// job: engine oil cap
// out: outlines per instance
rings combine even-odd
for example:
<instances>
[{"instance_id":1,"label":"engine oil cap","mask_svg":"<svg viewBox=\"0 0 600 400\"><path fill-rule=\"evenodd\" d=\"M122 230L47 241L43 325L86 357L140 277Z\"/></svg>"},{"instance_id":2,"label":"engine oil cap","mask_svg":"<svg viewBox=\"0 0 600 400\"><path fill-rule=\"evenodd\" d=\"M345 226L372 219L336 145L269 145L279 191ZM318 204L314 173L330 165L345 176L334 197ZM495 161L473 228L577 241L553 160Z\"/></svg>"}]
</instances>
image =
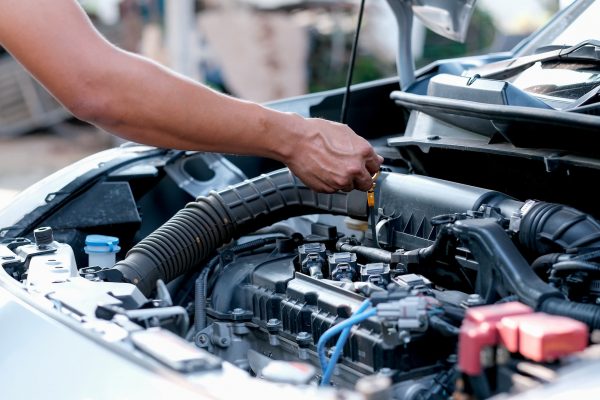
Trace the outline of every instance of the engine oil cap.
<instances>
[{"instance_id":1,"label":"engine oil cap","mask_svg":"<svg viewBox=\"0 0 600 400\"><path fill-rule=\"evenodd\" d=\"M118 253L120 250L119 243L119 239L116 237L100 235L87 235L85 242L86 246L84 250L87 254L94 253Z\"/></svg>"}]
</instances>

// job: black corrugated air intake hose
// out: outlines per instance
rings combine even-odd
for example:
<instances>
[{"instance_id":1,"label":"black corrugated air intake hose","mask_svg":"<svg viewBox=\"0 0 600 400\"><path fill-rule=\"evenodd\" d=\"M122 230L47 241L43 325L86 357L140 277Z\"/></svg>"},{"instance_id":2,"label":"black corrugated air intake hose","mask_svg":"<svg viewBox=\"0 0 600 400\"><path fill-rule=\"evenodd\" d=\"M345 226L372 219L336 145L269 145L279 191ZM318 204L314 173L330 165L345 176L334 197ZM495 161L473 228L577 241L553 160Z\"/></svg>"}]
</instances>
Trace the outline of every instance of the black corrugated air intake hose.
<instances>
[{"instance_id":1,"label":"black corrugated air intake hose","mask_svg":"<svg viewBox=\"0 0 600 400\"><path fill-rule=\"evenodd\" d=\"M168 282L192 269L203 261L219 247L235 238L282 220L295 216L307 214L324 213L343 215L364 219L367 215L367 202L366 193L357 191L346 193L321 194L314 192L302 183L286 168L244 182L232 187L199 198L174 215L171 219L131 249L123 261L117 263L113 269L126 281L133 283L147 296L152 292L158 279Z\"/></svg>"},{"instance_id":2,"label":"black corrugated air intake hose","mask_svg":"<svg viewBox=\"0 0 600 400\"><path fill-rule=\"evenodd\" d=\"M521 243L536 254L541 255L556 252L564 252L570 250L576 250L596 248L600 248L600 223L591 216L573 208L561 205L542 202L538 202L526 213L520 225L519 238Z\"/></svg>"}]
</instances>

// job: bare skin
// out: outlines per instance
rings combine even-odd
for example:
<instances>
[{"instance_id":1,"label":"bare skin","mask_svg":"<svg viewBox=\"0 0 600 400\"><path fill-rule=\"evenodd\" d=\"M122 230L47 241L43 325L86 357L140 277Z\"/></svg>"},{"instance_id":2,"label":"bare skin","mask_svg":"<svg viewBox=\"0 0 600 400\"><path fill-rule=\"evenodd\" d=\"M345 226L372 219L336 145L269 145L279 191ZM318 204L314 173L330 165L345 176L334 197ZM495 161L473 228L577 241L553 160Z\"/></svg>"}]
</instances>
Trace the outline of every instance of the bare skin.
<instances>
[{"instance_id":1,"label":"bare skin","mask_svg":"<svg viewBox=\"0 0 600 400\"><path fill-rule=\"evenodd\" d=\"M320 119L305 119L295 114L278 112L259 105L225 96L175 73L149 60L119 49L108 42L97 32L75 0L0 0L0 44L25 66L57 99L79 118L134 141L160 147L263 156L283 162L306 184L316 191L327 192L356 189L368 190L372 184L371 177L379 168L382 161L367 141L357 135L347 126Z\"/></svg>"}]
</instances>

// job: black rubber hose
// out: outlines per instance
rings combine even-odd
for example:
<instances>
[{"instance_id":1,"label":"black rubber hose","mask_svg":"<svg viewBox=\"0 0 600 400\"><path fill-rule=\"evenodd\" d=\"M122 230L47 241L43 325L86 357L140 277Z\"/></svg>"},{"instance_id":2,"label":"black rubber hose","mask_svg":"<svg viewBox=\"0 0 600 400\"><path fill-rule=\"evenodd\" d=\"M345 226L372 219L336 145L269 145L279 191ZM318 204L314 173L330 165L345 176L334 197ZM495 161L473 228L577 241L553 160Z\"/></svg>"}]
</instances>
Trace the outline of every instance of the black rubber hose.
<instances>
[{"instance_id":1,"label":"black rubber hose","mask_svg":"<svg viewBox=\"0 0 600 400\"><path fill-rule=\"evenodd\" d=\"M502 304L510 302L519 301L519 297L516 295L509 295L495 302L495 304Z\"/></svg>"},{"instance_id":2,"label":"black rubber hose","mask_svg":"<svg viewBox=\"0 0 600 400\"><path fill-rule=\"evenodd\" d=\"M600 248L600 223L589 215L575 209L561 205L539 202L532 207L523 218L520 225L519 240L524 246L535 254L540 255L556 252L563 252L583 249Z\"/></svg>"},{"instance_id":3,"label":"black rubber hose","mask_svg":"<svg viewBox=\"0 0 600 400\"><path fill-rule=\"evenodd\" d=\"M565 316L578 320L588 325L590 329L600 329L600 307L593 304L584 304L556 298L549 298L542 302L538 310L549 314Z\"/></svg>"},{"instance_id":4,"label":"black rubber hose","mask_svg":"<svg viewBox=\"0 0 600 400\"><path fill-rule=\"evenodd\" d=\"M443 306L444 312L444 316L460 324L464 319L466 311L464 308L449 304L444 304Z\"/></svg>"},{"instance_id":5,"label":"black rubber hose","mask_svg":"<svg viewBox=\"0 0 600 400\"><path fill-rule=\"evenodd\" d=\"M294 235L297 231L291 227L282 223L283 224L275 224L269 227L265 227L253 233L256 234L267 234L280 233L288 237L290 237Z\"/></svg>"},{"instance_id":6,"label":"black rubber hose","mask_svg":"<svg viewBox=\"0 0 600 400\"><path fill-rule=\"evenodd\" d=\"M448 322L437 316L430 316L429 321L430 327L438 332L444 336L457 337L460 333L460 329L454 326Z\"/></svg>"},{"instance_id":7,"label":"black rubber hose","mask_svg":"<svg viewBox=\"0 0 600 400\"><path fill-rule=\"evenodd\" d=\"M392 259L392 253L388 251L382 249L374 248L366 246L356 246L346 243L337 243L336 247L338 251L345 252L355 253L371 261L376 262L391 263Z\"/></svg>"},{"instance_id":8,"label":"black rubber hose","mask_svg":"<svg viewBox=\"0 0 600 400\"><path fill-rule=\"evenodd\" d=\"M596 263L589 262L583 261L572 260L566 261L559 262L553 265L552 268L551 276L556 276L571 273L577 272L600 273L600 265Z\"/></svg>"},{"instance_id":9,"label":"black rubber hose","mask_svg":"<svg viewBox=\"0 0 600 400\"><path fill-rule=\"evenodd\" d=\"M276 237L271 237L267 238L262 238L239 244L234 245L227 249L227 250L236 254L243 253L249 251L255 250L262 247L266 246L266 245L275 243L277 239Z\"/></svg>"},{"instance_id":10,"label":"black rubber hose","mask_svg":"<svg viewBox=\"0 0 600 400\"><path fill-rule=\"evenodd\" d=\"M367 204L366 193L357 191L346 193L320 194L312 191L303 184L286 168L253 179L197 199L178 212L167 222L131 249L123 261L117 263L113 269L122 275L123 280L134 284L148 297L156 285L157 278L167 282L187 272L203 261L219 247L235 238L282 220L295 216L306 214L324 213L346 215L357 218L367 218Z\"/></svg>"},{"instance_id":11,"label":"black rubber hose","mask_svg":"<svg viewBox=\"0 0 600 400\"><path fill-rule=\"evenodd\" d=\"M559 261L559 257L564 254L558 253L549 253L551 254L546 254L539 257L535 259L531 265L532 269L537 272L540 271L548 271L553 265Z\"/></svg>"},{"instance_id":12,"label":"black rubber hose","mask_svg":"<svg viewBox=\"0 0 600 400\"><path fill-rule=\"evenodd\" d=\"M530 266L514 245L502 227L492 219L470 219L458 221L452 225L452 231L471 251L475 259L479 263L478 280L480 285L478 293L485 293L489 290L495 290L497 285L501 283L505 288L518 296L520 301L532 307L536 308L548 298L562 297L561 293L541 280L533 271ZM500 283L496 281L495 277L502 279ZM479 279L480 276L487 276L487 279Z\"/></svg>"}]
</instances>

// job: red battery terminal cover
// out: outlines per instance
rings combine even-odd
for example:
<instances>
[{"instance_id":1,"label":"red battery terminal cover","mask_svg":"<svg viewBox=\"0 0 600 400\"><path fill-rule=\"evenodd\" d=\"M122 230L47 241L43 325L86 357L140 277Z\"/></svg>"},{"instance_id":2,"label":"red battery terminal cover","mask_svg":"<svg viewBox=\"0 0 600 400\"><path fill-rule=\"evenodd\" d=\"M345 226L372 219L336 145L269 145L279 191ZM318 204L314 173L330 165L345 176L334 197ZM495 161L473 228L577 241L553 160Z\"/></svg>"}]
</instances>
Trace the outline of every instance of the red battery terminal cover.
<instances>
[{"instance_id":1,"label":"red battery terminal cover","mask_svg":"<svg viewBox=\"0 0 600 400\"><path fill-rule=\"evenodd\" d=\"M511 353L518 353L527 358L537 362L550 361L585 349L588 343L589 332L586 325L570 318L539 313L534 313L533 309L519 302L510 302L502 304L477 307L467 310L460 333L459 342L459 367L461 371L469 375L480 375L483 370L481 362L481 352L484 348L500 345L505 346Z\"/></svg>"},{"instance_id":2,"label":"red battery terminal cover","mask_svg":"<svg viewBox=\"0 0 600 400\"><path fill-rule=\"evenodd\" d=\"M460 370L469 375L478 375L482 373L481 352L484 348L494 346L498 344L498 334L497 325L503 317L531 314L533 313L533 309L519 302L508 302L508 303L474 307L467 310L460 332L458 357Z\"/></svg>"},{"instance_id":3,"label":"red battery terminal cover","mask_svg":"<svg viewBox=\"0 0 600 400\"><path fill-rule=\"evenodd\" d=\"M514 316L503 318L498 325L500 343L506 347L510 352L519 353L526 358L538 362L548 362L583 350L587 347L589 334L587 325L567 317L551 315L543 313L537 313L526 316Z\"/></svg>"}]
</instances>

